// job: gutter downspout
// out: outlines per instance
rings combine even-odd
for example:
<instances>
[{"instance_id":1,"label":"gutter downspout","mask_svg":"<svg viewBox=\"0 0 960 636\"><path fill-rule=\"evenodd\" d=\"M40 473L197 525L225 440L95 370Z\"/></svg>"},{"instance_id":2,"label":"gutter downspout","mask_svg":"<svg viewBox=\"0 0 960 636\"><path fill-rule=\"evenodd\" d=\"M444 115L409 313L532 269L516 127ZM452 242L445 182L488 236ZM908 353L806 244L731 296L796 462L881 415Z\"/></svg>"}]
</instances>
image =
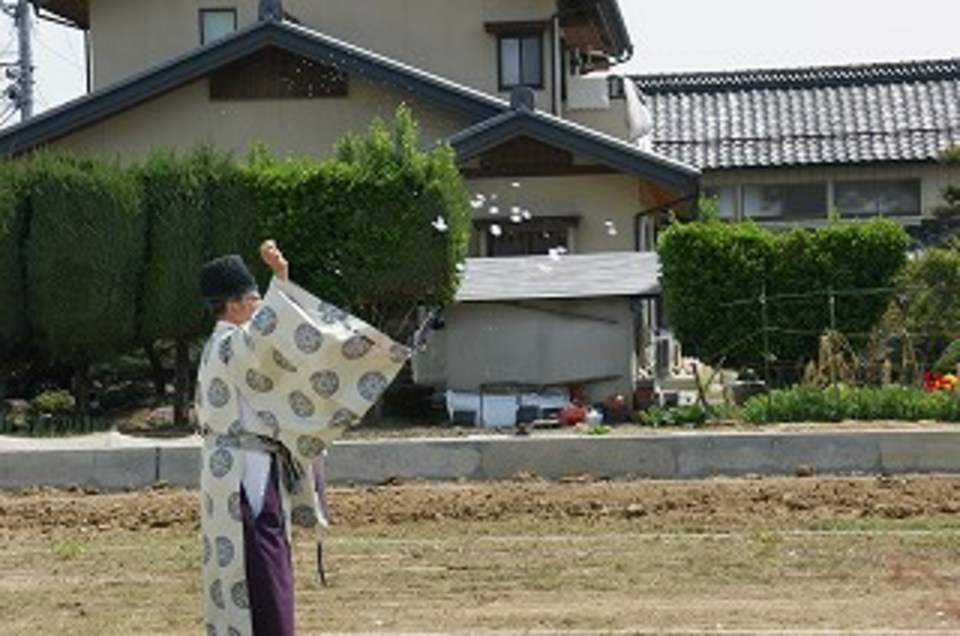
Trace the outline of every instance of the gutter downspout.
<instances>
[{"instance_id":1,"label":"gutter downspout","mask_svg":"<svg viewBox=\"0 0 960 636\"><path fill-rule=\"evenodd\" d=\"M691 201L699 200L700 190L698 186L693 193L676 199L641 210L634 215L634 235L635 251L641 251L640 229L641 219L652 214L660 213L668 210L677 205Z\"/></svg>"},{"instance_id":2,"label":"gutter downspout","mask_svg":"<svg viewBox=\"0 0 960 636\"><path fill-rule=\"evenodd\" d=\"M562 45L560 35L560 15L558 11L552 17L551 38L552 36L552 69L553 73L552 86L552 112L556 117L561 117L562 85L562 74L563 70L562 59Z\"/></svg>"},{"instance_id":3,"label":"gutter downspout","mask_svg":"<svg viewBox=\"0 0 960 636\"><path fill-rule=\"evenodd\" d=\"M86 94L93 93L93 56L90 29L85 29L83 37L83 42L86 61L85 68L85 74Z\"/></svg>"}]
</instances>

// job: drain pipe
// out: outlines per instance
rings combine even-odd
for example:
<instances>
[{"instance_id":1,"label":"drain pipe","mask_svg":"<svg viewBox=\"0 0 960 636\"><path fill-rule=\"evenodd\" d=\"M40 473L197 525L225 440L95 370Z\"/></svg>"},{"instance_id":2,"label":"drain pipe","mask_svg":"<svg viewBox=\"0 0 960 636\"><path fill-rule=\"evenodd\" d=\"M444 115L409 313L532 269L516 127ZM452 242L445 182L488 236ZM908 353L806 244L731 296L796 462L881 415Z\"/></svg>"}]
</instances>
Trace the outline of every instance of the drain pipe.
<instances>
[{"instance_id":1,"label":"drain pipe","mask_svg":"<svg viewBox=\"0 0 960 636\"><path fill-rule=\"evenodd\" d=\"M552 26L551 30L552 44L552 68L553 72L552 87L552 113L556 116L561 117L561 107L562 95L561 91L562 83L562 74L563 70L560 31L560 12L555 12L552 17Z\"/></svg>"}]
</instances>

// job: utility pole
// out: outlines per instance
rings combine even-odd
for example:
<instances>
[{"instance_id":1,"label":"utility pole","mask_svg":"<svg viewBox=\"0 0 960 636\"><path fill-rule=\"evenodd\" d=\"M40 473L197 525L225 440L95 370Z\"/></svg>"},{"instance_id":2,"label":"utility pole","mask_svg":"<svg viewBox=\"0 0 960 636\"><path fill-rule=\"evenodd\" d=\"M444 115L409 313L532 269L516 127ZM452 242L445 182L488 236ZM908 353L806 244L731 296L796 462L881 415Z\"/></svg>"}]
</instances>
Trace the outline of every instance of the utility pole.
<instances>
[{"instance_id":1,"label":"utility pole","mask_svg":"<svg viewBox=\"0 0 960 636\"><path fill-rule=\"evenodd\" d=\"M5 76L13 82L4 92L4 96L11 100L15 108L20 111L21 121L25 121L32 117L34 109L34 95L33 58L31 32L32 23L31 16L31 0L12 0L2 4L2 11L12 17L17 30L18 46L18 59L12 63L0 63L5 69Z\"/></svg>"}]
</instances>

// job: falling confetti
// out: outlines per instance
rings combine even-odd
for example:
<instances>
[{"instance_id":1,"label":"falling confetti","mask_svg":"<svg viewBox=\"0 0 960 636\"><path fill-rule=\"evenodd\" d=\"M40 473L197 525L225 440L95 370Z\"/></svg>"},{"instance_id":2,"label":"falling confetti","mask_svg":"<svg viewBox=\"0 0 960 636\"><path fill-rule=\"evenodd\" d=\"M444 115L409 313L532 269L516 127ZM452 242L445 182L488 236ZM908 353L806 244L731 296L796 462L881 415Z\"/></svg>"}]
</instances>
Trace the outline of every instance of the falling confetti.
<instances>
[{"instance_id":1,"label":"falling confetti","mask_svg":"<svg viewBox=\"0 0 960 636\"><path fill-rule=\"evenodd\" d=\"M532 214L529 210L525 209L521 211L521 215L522 219L528 221L532 219Z\"/></svg>"},{"instance_id":2,"label":"falling confetti","mask_svg":"<svg viewBox=\"0 0 960 636\"><path fill-rule=\"evenodd\" d=\"M566 254L567 252L566 248L562 247L558 247L554 248L550 248L548 251L549 258L558 263L561 259L562 255Z\"/></svg>"},{"instance_id":3,"label":"falling confetti","mask_svg":"<svg viewBox=\"0 0 960 636\"><path fill-rule=\"evenodd\" d=\"M517 189L521 187L521 185L519 181L515 181L511 183L511 187L516 188L518 188Z\"/></svg>"},{"instance_id":4,"label":"falling confetti","mask_svg":"<svg viewBox=\"0 0 960 636\"><path fill-rule=\"evenodd\" d=\"M479 209L483 207L486 201L486 196L478 192L470 202L471 207L475 209Z\"/></svg>"},{"instance_id":5,"label":"falling confetti","mask_svg":"<svg viewBox=\"0 0 960 636\"><path fill-rule=\"evenodd\" d=\"M501 209L497 206L491 206L488 210L489 214L494 215L498 215Z\"/></svg>"},{"instance_id":6,"label":"falling confetti","mask_svg":"<svg viewBox=\"0 0 960 636\"><path fill-rule=\"evenodd\" d=\"M463 273L465 271L466 267L464 263L460 262L461 263L457 263L455 267L457 272L459 273Z\"/></svg>"},{"instance_id":7,"label":"falling confetti","mask_svg":"<svg viewBox=\"0 0 960 636\"><path fill-rule=\"evenodd\" d=\"M448 226L444 218L439 215L436 220L431 225L439 232L445 232L448 230Z\"/></svg>"},{"instance_id":8,"label":"falling confetti","mask_svg":"<svg viewBox=\"0 0 960 636\"><path fill-rule=\"evenodd\" d=\"M502 229L498 224L494 224L490 226L490 234L494 236L494 237L498 237L502 235Z\"/></svg>"}]
</instances>

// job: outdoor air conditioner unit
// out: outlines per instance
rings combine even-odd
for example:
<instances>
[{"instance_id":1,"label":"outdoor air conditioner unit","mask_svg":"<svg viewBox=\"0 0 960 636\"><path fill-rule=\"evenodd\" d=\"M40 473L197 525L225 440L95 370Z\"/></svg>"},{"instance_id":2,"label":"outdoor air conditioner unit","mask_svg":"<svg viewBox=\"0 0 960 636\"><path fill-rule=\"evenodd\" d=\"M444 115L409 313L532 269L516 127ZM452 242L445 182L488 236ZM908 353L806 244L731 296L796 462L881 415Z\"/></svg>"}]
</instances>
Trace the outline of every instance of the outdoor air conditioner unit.
<instances>
[{"instance_id":1,"label":"outdoor air conditioner unit","mask_svg":"<svg viewBox=\"0 0 960 636\"><path fill-rule=\"evenodd\" d=\"M681 364L681 352L679 344L669 331L663 331L656 337L655 344L656 348L655 369L655 375L660 378L672 376Z\"/></svg>"}]
</instances>

